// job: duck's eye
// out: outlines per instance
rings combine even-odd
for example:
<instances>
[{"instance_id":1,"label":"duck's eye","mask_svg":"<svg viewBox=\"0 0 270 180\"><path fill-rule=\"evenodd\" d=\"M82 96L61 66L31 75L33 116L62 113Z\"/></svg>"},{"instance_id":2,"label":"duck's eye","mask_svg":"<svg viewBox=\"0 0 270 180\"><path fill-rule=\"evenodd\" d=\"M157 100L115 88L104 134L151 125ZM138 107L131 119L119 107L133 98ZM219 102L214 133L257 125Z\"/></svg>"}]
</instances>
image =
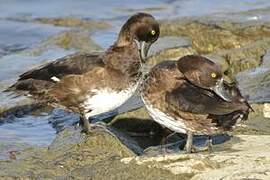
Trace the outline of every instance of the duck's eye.
<instances>
[{"instance_id":1,"label":"duck's eye","mask_svg":"<svg viewBox=\"0 0 270 180\"><path fill-rule=\"evenodd\" d=\"M217 76L217 74L213 72L212 71L211 76L212 78L216 78Z\"/></svg>"},{"instance_id":2,"label":"duck's eye","mask_svg":"<svg viewBox=\"0 0 270 180\"><path fill-rule=\"evenodd\" d=\"M152 30L151 32L151 36L152 34L153 36L156 34L155 30Z\"/></svg>"}]
</instances>

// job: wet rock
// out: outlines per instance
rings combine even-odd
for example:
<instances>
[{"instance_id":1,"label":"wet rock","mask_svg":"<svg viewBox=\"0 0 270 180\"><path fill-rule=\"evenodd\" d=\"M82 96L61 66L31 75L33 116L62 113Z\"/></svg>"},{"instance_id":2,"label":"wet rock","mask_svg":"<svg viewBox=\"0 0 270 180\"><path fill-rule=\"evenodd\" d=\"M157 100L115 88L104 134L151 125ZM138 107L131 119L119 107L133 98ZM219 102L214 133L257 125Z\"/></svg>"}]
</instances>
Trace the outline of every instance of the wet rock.
<instances>
[{"instance_id":1,"label":"wet rock","mask_svg":"<svg viewBox=\"0 0 270 180\"><path fill-rule=\"evenodd\" d=\"M168 60L176 60L183 56L193 54L197 54L197 53L191 46L189 39L181 37L174 37L168 36L170 37L164 36L166 37L160 37L158 41L154 43L150 49L149 53L148 66L149 64L148 70L153 66L163 61Z\"/></svg>"},{"instance_id":2,"label":"wet rock","mask_svg":"<svg viewBox=\"0 0 270 180\"><path fill-rule=\"evenodd\" d=\"M149 58L149 64L153 65L152 66L161 62L161 61L168 60L176 60L186 55L196 54L196 52L193 48L189 47L179 47L177 48L173 48L164 50L160 52Z\"/></svg>"},{"instance_id":3,"label":"wet rock","mask_svg":"<svg viewBox=\"0 0 270 180\"><path fill-rule=\"evenodd\" d=\"M134 154L127 147L123 146L121 142L116 137L101 131L92 133L91 135L86 135L81 133L80 130L66 129L57 135L56 139L53 142L48 148L32 148L19 152L14 153L18 160L0 161L0 178L50 178L65 179L70 178L83 179L87 178L118 179L142 179L140 178L149 179L176 179L180 177L183 179L188 179L191 175L185 175L177 176L166 170L142 165L138 165L134 163L126 164L121 162L122 158L134 156Z\"/></svg>"},{"instance_id":4,"label":"wet rock","mask_svg":"<svg viewBox=\"0 0 270 180\"><path fill-rule=\"evenodd\" d=\"M191 43L189 39L184 37L166 36L158 38L158 40L152 44L148 53L148 56L155 56L155 54L159 53L165 50L175 48L187 47L191 45Z\"/></svg>"},{"instance_id":5,"label":"wet rock","mask_svg":"<svg viewBox=\"0 0 270 180\"><path fill-rule=\"evenodd\" d=\"M40 178L44 177L49 178L59 176L67 175L71 171L87 165L91 166L106 159L115 158L125 157L129 156L134 155L131 151L121 144L119 140L113 136L107 133L101 131L87 136L83 134L78 130L67 129L58 134L58 135L52 144L47 148L30 148L18 153L17 158L21 160L17 161L0 161L0 177L6 177L4 178L13 177L25 177Z\"/></svg>"},{"instance_id":6,"label":"wet rock","mask_svg":"<svg viewBox=\"0 0 270 180\"><path fill-rule=\"evenodd\" d=\"M236 49L220 51L213 53L214 54L222 57L223 59L223 64L226 63L227 65L227 69L225 70L225 74L232 78L234 78L239 72L257 67L261 65L263 56L265 55L267 51L270 47L270 39L266 39L264 40L258 41L251 44L238 49Z\"/></svg>"},{"instance_id":7,"label":"wet rock","mask_svg":"<svg viewBox=\"0 0 270 180\"><path fill-rule=\"evenodd\" d=\"M269 102L270 100L270 94L269 90L270 84L270 67L269 63L270 59L270 53L267 53L266 55L262 57L261 63L260 67L244 71L240 73L236 77L240 85L242 91L244 95L248 96L248 97L251 102L260 103Z\"/></svg>"},{"instance_id":8,"label":"wet rock","mask_svg":"<svg viewBox=\"0 0 270 180\"><path fill-rule=\"evenodd\" d=\"M50 38L41 45L44 46L48 46L52 44L56 45L64 49L66 49L68 50L73 48L83 52L99 51L103 49L92 40L88 37L90 36L89 31L73 30L72 30L59 34L56 36Z\"/></svg>"}]
</instances>

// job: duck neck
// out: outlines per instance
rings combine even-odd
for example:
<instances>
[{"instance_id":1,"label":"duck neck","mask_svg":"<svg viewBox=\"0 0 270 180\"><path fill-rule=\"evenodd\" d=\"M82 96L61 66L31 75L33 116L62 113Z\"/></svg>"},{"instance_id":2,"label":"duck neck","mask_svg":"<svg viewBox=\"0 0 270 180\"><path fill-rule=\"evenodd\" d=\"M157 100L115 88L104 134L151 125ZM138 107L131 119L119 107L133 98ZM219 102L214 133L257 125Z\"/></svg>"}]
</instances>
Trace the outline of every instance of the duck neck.
<instances>
[{"instance_id":1,"label":"duck neck","mask_svg":"<svg viewBox=\"0 0 270 180\"><path fill-rule=\"evenodd\" d=\"M128 44L124 46L118 46L117 43L107 50L107 53L105 53L105 57L103 58L106 65L106 68L111 69L117 71L124 76L132 79L137 78L139 78L141 73L141 62L139 52L136 43L134 42L135 43Z\"/></svg>"},{"instance_id":2,"label":"duck neck","mask_svg":"<svg viewBox=\"0 0 270 180\"><path fill-rule=\"evenodd\" d=\"M125 24L121 29L117 40L115 44L120 47L125 46L126 46L133 43L134 38L134 34L133 36L134 32L133 34L129 25Z\"/></svg>"}]
</instances>

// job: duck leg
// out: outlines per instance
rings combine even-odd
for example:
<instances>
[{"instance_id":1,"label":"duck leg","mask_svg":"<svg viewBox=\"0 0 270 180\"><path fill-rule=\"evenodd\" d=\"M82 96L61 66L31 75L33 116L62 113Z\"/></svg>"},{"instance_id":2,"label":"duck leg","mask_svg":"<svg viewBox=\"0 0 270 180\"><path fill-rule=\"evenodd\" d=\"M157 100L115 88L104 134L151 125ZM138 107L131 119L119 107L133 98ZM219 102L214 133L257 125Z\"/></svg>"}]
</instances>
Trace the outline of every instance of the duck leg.
<instances>
[{"instance_id":1,"label":"duck leg","mask_svg":"<svg viewBox=\"0 0 270 180\"><path fill-rule=\"evenodd\" d=\"M92 126L90 124L89 120L85 117L81 115L80 118L80 122L82 123L83 127L83 132L88 133L90 133L92 128Z\"/></svg>"},{"instance_id":2,"label":"duck leg","mask_svg":"<svg viewBox=\"0 0 270 180\"><path fill-rule=\"evenodd\" d=\"M187 134L187 139L186 143L185 150L187 153L192 153L199 152L208 151L210 154L212 151L212 136L208 136L208 139L207 139L205 147L197 147L194 145L193 144L193 133L189 132Z\"/></svg>"},{"instance_id":3,"label":"duck leg","mask_svg":"<svg viewBox=\"0 0 270 180\"><path fill-rule=\"evenodd\" d=\"M213 152L212 151L212 147L213 149L212 144L212 137L210 134L207 138L206 142L204 147L197 147L193 146L193 150L196 152L203 152L207 151L209 153Z\"/></svg>"},{"instance_id":4,"label":"duck leg","mask_svg":"<svg viewBox=\"0 0 270 180\"><path fill-rule=\"evenodd\" d=\"M167 136L162 138L161 143L162 145L166 145L168 141L169 138L176 134L176 132L173 132L167 135Z\"/></svg>"},{"instance_id":5,"label":"duck leg","mask_svg":"<svg viewBox=\"0 0 270 180\"><path fill-rule=\"evenodd\" d=\"M106 124L101 122L94 123L94 124L89 122L91 122L91 118L90 120L83 116L80 116L80 121L82 125L83 129L83 132L88 133L90 133L94 131L102 130L109 131L106 128Z\"/></svg>"},{"instance_id":6,"label":"duck leg","mask_svg":"<svg viewBox=\"0 0 270 180\"><path fill-rule=\"evenodd\" d=\"M193 133L189 131L187 133L187 139L185 147L185 151L188 153L190 153L194 152L193 149L194 151L193 142Z\"/></svg>"},{"instance_id":7,"label":"duck leg","mask_svg":"<svg viewBox=\"0 0 270 180\"><path fill-rule=\"evenodd\" d=\"M94 132L105 132L113 136L114 137L116 137L115 134L108 129L106 124L103 122L98 122L93 124L89 122L89 121L86 117L82 116L80 116L80 121L82 124L83 128L82 132L87 133L85 134L90 134Z\"/></svg>"},{"instance_id":8,"label":"duck leg","mask_svg":"<svg viewBox=\"0 0 270 180\"><path fill-rule=\"evenodd\" d=\"M174 133L171 133L161 139L161 148L163 151L163 153L168 153L167 148L166 150L167 141L170 137L176 134L176 132L172 132Z\"/></svg>"},{"instance_id":9,"label":"duck leg","mask_svg":"<svg viewBox=\"0 0 270 180\"><path fill-rule=\"evenodd\" d=\"M208 136L207 145L207 149L210 154L213 150L212 137L211 135Z\"/></svg>"}]
</instances>

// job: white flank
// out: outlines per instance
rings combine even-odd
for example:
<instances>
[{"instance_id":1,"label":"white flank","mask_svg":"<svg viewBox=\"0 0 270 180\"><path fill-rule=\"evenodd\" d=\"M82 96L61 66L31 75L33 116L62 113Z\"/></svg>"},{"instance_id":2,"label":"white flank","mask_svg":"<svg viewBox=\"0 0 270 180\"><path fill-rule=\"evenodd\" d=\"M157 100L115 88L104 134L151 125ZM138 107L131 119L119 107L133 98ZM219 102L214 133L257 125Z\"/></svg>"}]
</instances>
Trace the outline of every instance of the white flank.
<instances>
[{"instance_id":1,"label":"white flank","mask_svg":"<svg viewBox=\"0 0 270 180\"><path fill-rule=\"evenodd\" d=\"M135 85L121 91L115 91L111 89L107 88L103 89L95 89L91 91L91 94L95 93L94 94L93 96L88 96L85 102L84 103L85 113L86 111L85 117L88 118L96 115L114 110L120 106L133 95L136 90L137 86L138 85ZM86 113L90 110L92 110L88 113Z\"/></svg>"},{"instance_id":2,"label":"white flank","mask_svg":"<svg viewBox=\"0 0 270 180\"><path fill-rule=\"evenodd\" d=\"M52 80L56 82L59 82L61 80L55 76L54 76L50 78L52 79Z\"/></svg>"},{"instance_id":3,"label":"white flank","mask_svg":"<svg viewBox=\"0 0 270 180\"><path fill-rule=\"evenodd\" d=\"M186 127L184 123L180 121L182 120L179 117L176 121L173 117L167 115L163 112L156 108L155 108L144 100L143 96L142 98L143 103L144 101L145 106L148 111L149 115L153 118L153 120L165 127L169 128L169 129L178 133L186 133Z\"/></svg>"}]
</instances>

